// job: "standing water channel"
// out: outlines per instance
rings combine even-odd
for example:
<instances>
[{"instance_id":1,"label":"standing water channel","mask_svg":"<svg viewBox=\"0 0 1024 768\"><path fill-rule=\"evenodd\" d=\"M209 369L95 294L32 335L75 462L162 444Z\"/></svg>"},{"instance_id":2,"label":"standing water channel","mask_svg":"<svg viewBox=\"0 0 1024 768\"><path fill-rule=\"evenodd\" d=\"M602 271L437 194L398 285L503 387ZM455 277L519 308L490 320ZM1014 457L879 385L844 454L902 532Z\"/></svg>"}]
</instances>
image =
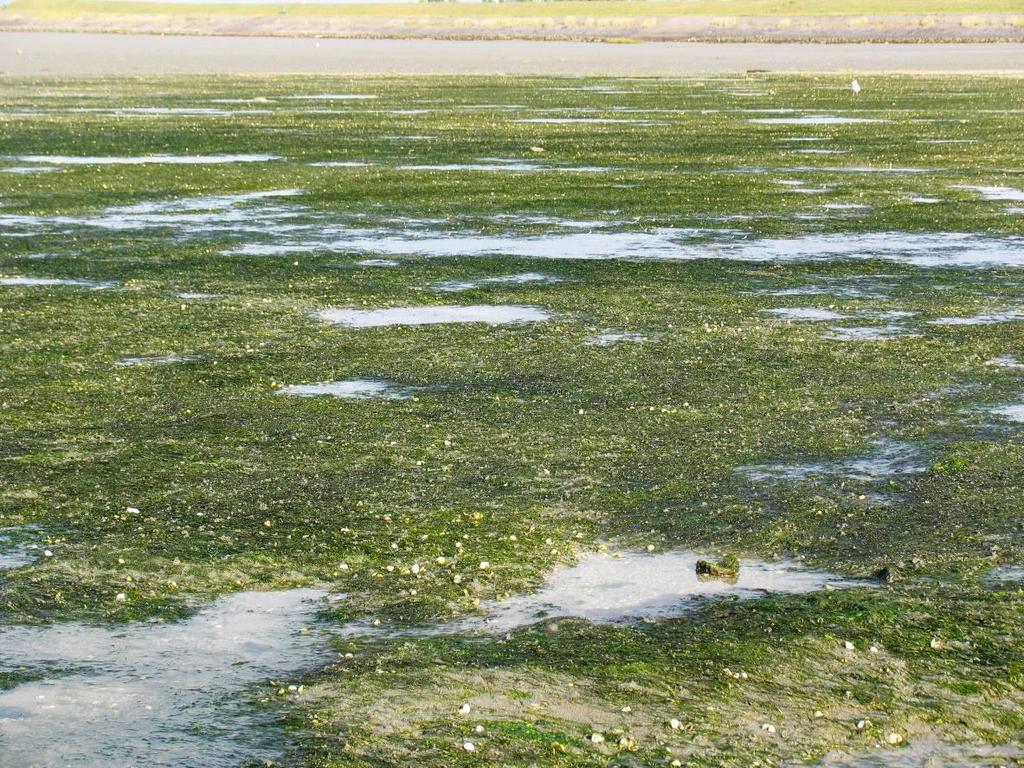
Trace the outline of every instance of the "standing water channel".
<instances>
[{"instance_id":1,"label":"standing water channel","mask_svg":"<svg viewBox=\"0 0 1024 768\"><path fill-rule=\"evenodd\" d=\"M0 693L0 767L13 768L235 768L255 760L271 760L281 755L284 738L274 727L273 714L254 706L255 686L274 680L283 683L328 661L331 631L317 620L328 593L309 588L272 592L246 592L220 598L183 621L106 626L75 623L0 627L0 672L30 680ZM688 614L709 599L749 599L862 584L785 561L742 560L737 579L701 579L695 574L696 552L674 551L661 553L624 552L586 555L576 565L557 569L537 592L483 605L483 615L407 631L357 622L334 630L338 636L362 635L383 640L420 634L499 634L555 617L578 617L597 623L666 620Z\"/></svg>"},{"instance_id":2,"label":"standing water channel","mask_svg":"<svg viewBox=\"0 0 1024 768\"><path fill-rule=\"evenodd\" d=\"M248 592L222 598L183 622L113 626L90 626L74 623L45 626L17 626L0 628L0 673L20 670L42 678L0 692L0 764L5 768L237 768L247 761L273 758L281 752L281 737L244 693L247 686L300 673L325 660L328 650L322 634L311 630L323 592L308 588L278 592Z\"/></svg>"}]
</instances>

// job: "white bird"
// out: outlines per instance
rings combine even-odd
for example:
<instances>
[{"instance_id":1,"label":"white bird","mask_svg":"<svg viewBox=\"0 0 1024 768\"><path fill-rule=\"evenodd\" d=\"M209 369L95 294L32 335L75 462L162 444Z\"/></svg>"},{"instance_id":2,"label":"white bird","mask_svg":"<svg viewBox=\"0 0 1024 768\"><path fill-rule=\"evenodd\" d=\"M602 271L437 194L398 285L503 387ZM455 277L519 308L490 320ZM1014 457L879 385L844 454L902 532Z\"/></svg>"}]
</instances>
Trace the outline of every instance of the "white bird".
<instances>
[{"instance_id":1,"label":"white bird","mask_svg":"<svg viewBox=\"0 0 1024 768\"><path fill-rule=\"evenodd\" d=\"M861 87L857 79L853 79L851 83L851 90L855 95L860 93Z\"/></svg>"}]
</instances>

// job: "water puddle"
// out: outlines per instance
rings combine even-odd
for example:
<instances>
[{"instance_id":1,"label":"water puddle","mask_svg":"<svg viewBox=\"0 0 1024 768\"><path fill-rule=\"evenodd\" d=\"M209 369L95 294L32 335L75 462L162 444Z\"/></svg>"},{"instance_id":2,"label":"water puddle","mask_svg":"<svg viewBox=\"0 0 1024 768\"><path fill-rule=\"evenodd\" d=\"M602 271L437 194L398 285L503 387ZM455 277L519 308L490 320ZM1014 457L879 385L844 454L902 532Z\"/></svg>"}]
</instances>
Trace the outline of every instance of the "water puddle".
<instances>
[{"instance_id":1,"label":"water puddle","mask_svg":"<svg viewBox=\"0 0 1024 768\"><path fill-rule=\"evenodd\" d=\"M830 187L821 186L817 187L811 187L805 186L803 182L799 182L787 185L786 192L800 194L825 194L831 191Z\"/></svg>"},{"instance_id":2,"label":"water puddle","mask_svg":"<svg viewBox=\"0 0 1024 768\"><path fill-rule=\"evenodd\" d=\"M848 319L851 315L842 314L830 310L815 308L776 308L762 311L771 314L780 319L792 322L815 322L830 321Z\"/></svg>"},{"instance_id":3,"label":"water puddle","mask_svg":"<svg viewBox=\"0 0 1024 768\"><path fill-rule=\"evenodd\" d=\"M400 116L420 116L434 113L437 110L429 109L389 109L387 110L376 110L372 112L378 114ZM334 112L338 114L343 114L345 113Z\"/></svg>"},{"instance_id":4,"label":"water puddle","mask_svg":"<svg viewBox=\"0 0 1024 768\"><path fill-rule=\"evenodd\" d=\"M515 120L512 122L528 124L619 124L639 126L647 126L664 125L665 123L657 121L623 118L583 118L553 117L545 117L541 118L523 118Z\"/></svg>"},{"instance_id":5,"label":"water puddle","mask_svg":"<svg viewBox=\"0 0 1024 768\"><path fill-rule=\"evenodd\" d=\"M927 324L945 326L962 326L987 325L1011 322L1016 322L1024 320L1024 312L1013 310L1008 311L981 313L973 316L961 317L943 317L929 320Z\"/></svg>"},{"instance_id":6,"label":"water puddle","mask_svg":"<svg viewBox=\"0 0 1024 768\"><path fill-rule=\"evenodd\" d=\"M635 92L615 85L605 84L597 84L593 85L565 87L561 86L557 87L547 87L540 89L546 91L569 92L575 93L578 92L584 92L602 94L627 94Z\"/></svg>"},{"instance_id":7,"label":"water puddle","mask_svg":"<svg viewBox=\"0 0 1024 768\"><path fill-rule=\"evenodd\" d=\"M356 262L357 266L374 268L372 267L384 268L397 267L401 265L401 262L391 259L365 259Z\"/></svg>"},{"instance_id":8,"label":"water puddle","mask_svg":"<svg viewBox=\"0 0 1024 768\"><path fill-rule=\"evenodd\" d=\"M255 97L216 98L209 99L209 103L226 104L242 104L261 103L259 104L273 103L273 100L263 96L257 96Z\"/></svg>"},{"instance_id":9,"label":"water puddle","mask_svg":"<svg viewBox=\"0 0 1024 768\"><path fill-rule=\"evenodd\" d=\"M832 125L855 124L889 122L878 118L849 117L824 114L820 115L810 115L790 117L756 118L750 118L748 122L759 124L798 125Z\"/></svg>"},{"instance_id":10,"label":"water puddle","mask_svg":"<svg viewBox=\"0 0 1024 768\"><path fill-rule=\"evenodd\" d=\"M273 191L150 202L111 208L92 216L0 214L0 226L8 236L74 232L77 227L129 231L166 228L182 239L203 239L213 235L239 237L256 235L267 239L261 242L248 242L223 251L232 255L269 256L324 252L364 253L376 258L412 255L433 257L508 256L536 259L621 260L681 260L714 259L753 262L781 262L879 259L922 267L986 268L1024 266L1024 237L950 232L926 233L886 232L812 234L794 237L760 238L736 229L660 228L643 231L623 231L621 221L587 222L549 221L552 232L523 234L515 231L496 234L468 230L442 231L428 222L411 220L389 221L376 226L353 226L338 222L338 217L367 221L365 215L317 213L299 205L286 205L277 200L302 194L300 190Z\"/></svg>"},{"instance_id":11,"label":"water puddle","mask_svg":"<svg viewBox=\"0 0 1024 768\"><path fill-rule=\"evenodd\" d=\"M371 163L363 161L322 161L318 162L313 162L308 164L309 166L314 167L343 168L360 168L371 167Z\"/></svg>"},{"instance_id":12,"label":"water puddle","mask_svg":"<svg viewBox=\"0 0 1024 768\"><path fill-rule=\"evenodd\" d=\"M982 200L989 201L1024 202L1024 191L1008 187L996 186L982 186L960 185L954 188L977 192Z\"/></svg>"},{"instance_id":13,"label":"water puddle","mask_svg":"<svg viewBox=\"0 0 1024 768\"><path fill-rule=\"evenodd\" d=\"M938 204L944 202L942 199L933 197L921 196L911 196L909 199L910 202L916 204Z\"/></svg>"},{"instance_id":14,"label":"water puddle","mask_svg":"<svg viewBox=\"0 0 1024 768\"><path fill-rule=\"evenodd\" d=\"M637 332L609 332L594 335L587 338L584 343L590 346L612 346L621 343L645 343L651 339L645 334Z\"/></svg>"},{"instance_id":15,"label":"water puddle","mask_svg":"<svg viewBox=\"0 0 1024 768\"><path fill-rule=\"evenodd\" d=\"M504 285L551 284L562 282L562 278L556 276L533 272L463 281L452 280L435 283L431 286L432 290L442 292L460 292L493 285L500 286Z\"/></svg>"},{"instance_id":16,"label":"water puddle","mask_svg":"<svg viewBox=\"0 0 1024 768\"><path fill-rule=\"evenodd\" d=\"M11 167L0 168L0 172L15 174L32 174L57 172L61 169L51 166L9 166Z\"/></svg>"},{"instance_id":17,"label":"water puddle","mask_svg":"<svg viewBox=\"0 0 1024 768\"><path fill-rule=\"evenodd\" d=\"M826 295L833 296L846 296L846 293L841 293L842 288L832 288L827 286L809 285L780 289L766 289L749 292L754 295L777 297L806 296Z\"/></svg>"},{"instance_id":18,"label":"water puddle","mask_svg":"<svg viewBox=\"0 0 1024 768\"><path fill-rule=\"evenodd\" d=\"M543 226L548 226L554 229L565 230L599 230L620 226L626 222L617 220L577 219L567 219L539 214L496 214L490 217L494 222L504 224L517 224Z\"/></svg>"},{"instance_id":19,"label":"water puddle","mask_svg":"<svg viewBox=\"0 0 1024 768\"><path fill-rule=\"evenodd\" d=\"M330 309L317 312L315 316L328 323L351 328L366 328L398 325L409 326L455 323L482 323L491 325L545 321L552 316L546 311L536 307L517 305L443 305L433 306L398 307L372 310L346 309Z\"/></svg>"},{"instance_id":20,"label":"water puddle","mask_svg":"<svg viewBox=\"0 0 1024 768\"><path fill-rule=\"evenodd\" d=\"M347 93L343 94L333 93L325 93L323 94L311 94L283 96L282 99L286 100L309 101L352 101L373 100L378 98L378 95L366 94L353 94Z\"/></svg>"},{"instance_id":21,"label":"water puddle","mask_svg":"<svg viewBox=\"0 0 1024 768\"><path fill-rule=\"evenodd\" d=\"M622 231L554 232L542 235L488 234L467 231L446 233L410 227L403 229L341 228L331 231L332 237L284 242L248 243L226 251L234 255L269 256L316 252L363 252L383 256L420 255L430 257L506 256L536 259L595 260L613 259L674 261L712 259L752 262L810 262L875 259L921 267L984 268L1024 266L1024 236L998 237L972 233L941 232L933 233L882 232L815 234L786 238L755 238L733 230L662 228L646 231Z\"/></svg>"},{"instance_id":22,"label":"water puddle","mask_svg":"<svg viewBox=\"0 0 1024 768\"><path fill-rule=\"evenodd\" d=\"M986 365L1007 369L1012 369L1017 370L1024 369L1024 363L1009 355L1001 355L986 362Z\"/></svg>"},{"instance_id":23,"label":"water puddle","mask_svg":"<svg viewBox=\"0 0 1024 768\"><path fill-rule=\"evenodd\" d=\"M183 292L176 294L178 298L185 300L209 300L219 298L221 294L201 292Z\"/></svg>"},{"instance_id":24,"label":"water puddle","mask_svg":"<svg viewBox=\"0 0 1024 768\"><path fill-rule=\"evenodd\" d=\"M480 162L470 163L424 164L408 164L395 166L396 170L417 171L472 171L495 172L553 172L576 173L601 173L610 172L609 168L593 166L554 166L523 160L492 158L484 158Z\"/></svg>"},{"instance_id":25,"label":"water puddle","mask_svg":"<svg viewBox=\"0 0 1024 768\"><path fill-rule=\"evenodd\" d=\"M185 621L163 624L14 626L0 627L0 669L22 668L47 673L48 679L25 683L0 693L0 737L4 764L24 768L97 768L101 766L146 766L150 768L234 768L251 761L277 758L282 739L265 717L248 705L246 688L269 679L286 679L327 660L326 646L319 632L303 631L312 625L324 593L310 588L287 591L240 593L216 601Z\"/></svg>"},{"instance_id":26,"label":"water puddle","mask_svg":"<svg viewBox=\"0 0 1024 768\"><path fill-rule=\"evenodd\" d=\"M825 335L826 339L837 341L885 341L900 338L916 338L922 335L909 330L904 326L897 324L887 324L880 326L834 326L829 328L829 333Z\"/></svg>"},{"instance_id":27,"label":"water puddle","mask_svg":"<svg viewBox=\"0 0 1024 768\"><path fill-rule=\"evenodd\" d=\"M38 546L30 546L22 540L27 529L21 528L0 528L0 571L9 570L29 565L37 560L40 554Z\"/></svg>"},{"instance_id":28,"label":"water puddle","mask_svg":"<svg viewBox=\"0 0 1024 768\"><path fill-rule=\"evenodd\" d=\"M857 203L850 203L834 202L824 204L820 207L824 210L833 211L864 211L872 209L870 205Z\"/></svg>"},{"instance_id":29,"label":"water puddle","mask_svg":"<svg viewBox=\"0 0 1024 768\"><path fill-rule=\"evenodd\" d=\"M528 109L528 105L517 104L486 103L488 104L472 104L452 105L450 109L457 110L464 110L473 111L477 110L498 111L519 111ZM423 100L419 103L437 103Z\"/></svg>"},{"instance_id":30,"label":"water puddle","mask_svg":"<svg viewBox=\"0 0 1024 768\"><path fill-rule=\"evenodd\" d=\"M998 406L990 409L991 413L1009 421L1018 422L1024 422L1024 403L1020 403L1002 406Z\"/></svg>"},{"instance_id":31,"label":"water puddle","mask_svg":"<svg viewBox=\"0 0 1024 768\"><path fill-rule=\"evenodd\" d=\"M395 166L397 170L416 171L454 171L521 172L535 172L555 170L534 162L511 160L503 161L464 163L430 164L408 164Z\"/></svg>"},{"instance_id":32,"label":"water puddle","mask_svg":"<svg viewBox=\"0 0 1024 768\"><path fill-rule=\"evenodd\" d=\"M106 215L143 216L158 214L191 213L209 211L225 211L234 207L261 200L301 196L304 191L300 189L278 189L243 193L212 195L153 201L146 201L126 206L115 206L105 209Z\"/></svg>"},{"instance_id":33,"label":"water puddle","mask_svg":"<svg viewBox=\"0 0 1024 768\"><path fill-rule=\"evenodd\" d=\"M991 569L985 575L983 580L987 583L1024 582L1024 567L1013 565L1001 565Z\"/></svg>"},{"instance_id":34,"label":"water puddle","mask_svg":"<svg viewBox=\"0 0 1024 768\"><path fill-rule=\"evenodd\" d=\"M675 551L655 554L632 552L587 555L573 566L557 569L538 592L483 604L485 618L468 622L497 633L555 617L580 617L596 623L610 623L671 618L693 610L709 597L731 596L748 599L773 594L801 593L839 586L852 586L852 582L830 574L810 570L788 561L770 562L742 559L736 580L703 579L696 574L697 561L702 558L696 552Z\"/></svg>"},{"instance_id":35,"label":"water puddle","mask_svg":"<svg viewBox=\"0 0 1024 768\"><path fill-rule=\"evenodd\" d=\"M389 381L373 379L358 379L324 382L302 385L288 385L277 390L276 394L289 396L308 397L326 396L355 399L410 399L426 387L408 386Z\"/></svg>"},{"instance_id":36,"label":"water puddle","mask_svg":"<svg viewBox=\"0 0 1024 768\"><path fill-rule=\"evenodd\" d=\"M367 252L391 255L421 255L430 257L495 256L501 255L539 259L577 259L581 260L622 259L698 258L693 255L688 255L677 240L688 240L695 234L685 230L658 230L651 232L580 232L541 235L493 235L454 232L444 235L435 232L410 229L401 232L352 229L347 232L347 236L336 240L278 244L272 243L256 243L244 245L229 252L241 255L280 255L318 250Z\"/></svg>"},{"instance_id":37,"label":"water puddle","mask_svg":"<svg viewBox=\"0 0 1024 768\"><path fill-rule=\"evenodd\" d=\"M890 166L798 166L789 170L804 172L840 173L859 174L919 174L932 172L938 169L933 169L914 167Z\"/></svg>"},{"instance_id":38,"label":"water puddle","mask_svg":"<svg viewBox=\"0 0 1024 768\"><path fill-rule=\"evenodd\" d=\"M138 165L151 164L196 165L264 162L282 159L278 155L266 154L220 154L216 155L159 155L137 156L77 156L55 155L18 155L17 160L24 163L41 163L57 165Z\"/></svg>"},{"instance_id":39,"label":"water puddle","mask_svg":"<svg viewBox=\"0 0 1024 768\"><path fill-rule=\"evenodd\" d=\"M346 631L351 635L380 633L390 637L448 635L478 632L500 634L547 620L572 617L600 624L620 624L662 620L683 616L717 598L754 599L776 594L789 594L863 585L859 582L828 573L810 570L790 561L769 562L742 558L737 576L729 579L717 579L697 576L696 567L702 556L693 551L671 551L662 553L622 552L586 554L574 565L556 569L537 592L481 603L482 616L473 616L430 627L401 630L385 627L378 630L364 624L353 625Z\"/></svg>"},{"instance_id":40,"label":"water puddle","mask_svg":"<svg viewBox=\"0 0 1024 768\"><path fill-rule=\"evenodd\" d=\"M893 232L814 235L791 238L765 239L731 243L707 250L715 252L705 256L748 261L815 261L877 259L919 267L944 267L975 268L1024 265L1024 239L1016 237L992 238L971 233L928 233L914 234Z\"/></svg>"},{"instance_id":41,"label":"water puddle","mask_svg":"<svg viewBox=\"0 0 1024 768\"><path fill-rule=\"evenodd\" d=\"M830 326L829 331L825 338L836 341L880 341L903 337L911 337L919 335L912 333L900 322L916 315L914 312L865 310L849 313L842 313L827 309L808 307L791 307L762 310L782 320L790 322L831 322L865 318L871 318L884 321L883 325L857 326Z\"/></svg>"},{"instance_id":42,"label":"water puddle","mask_svg":"<svg viewBox=\"0 0 1024 768\"><path fill-rule=\"evenodd\" d=\"M175 353L158 356L145 356L129 357L121 358L113 364L119 367L130 367L147 366L166 365L194 361L194 357L179 355Z\"/></svg>"},{"instance_id":43,"label":"water puddle","mask_svg":"<svg viewBox=\"0 0 1024 768\"><path fill-rule=\"evenodd\" d=\"M819 478L836 478L867 482L873 482L900 475L920 473L928 469L922 458L922 452L914 445L887 439L874 440L874 450L859 456L832 461L817 461L804 463L751 465L738 467L736 472L755 482L768 483L801 481Z\"/></svg>"},{"instance_id":44,"label":"water puddle","mask_svg":"<svg viewBox=\"0 0 1024 768\"><path fill-rule=\"evenodd\" d=\"M171 229L185 238L195 238L213 234L237 235L247 233L274 234L291 231L296 225L291 222L306 213L302 207L281 205L277 200L302 195L302 189L279 189L235 194L213 195L165 200L145 201L131 205L108 207L98 214L77 216L61 215L44 216L11 214L0 216L0 226L7 230L20 229L30 233L39 231L63 233L79 228L95 228L113 231L135 231L151 229Z\"/></svg>"},{"instance_id":45,"label":"water puddle","mask_svg":"<svg viewBox=\"0 0 1024 768\"><path fill-rule=\"evenodd\" d=\"M755 295L779 297L824 295L842 298L887 298L888 292L895 289L897 285L890 283L878 282L882 278L890 276L876 275L868 276L844 278L824 278L822 284L811 284L789 288L773 289L766 289L750 292Z\"/></svg>"},{"instance_id":46,"label":"water puddle","mask_svg":"<svg viewBox=\"0 0 1024 768\"><path fill-rule=\"evenodd\" d=\"M266 114L272 114L272 110L262 109L241 109L233 110L214 108L186 107L130 107L98 108L73 108L61 111L69 113L82 113L116 117L170 117L179 116L202 117L229 117L239 115Z\"/></svg>"},{"instance_id":47,"label":"water puddle","mask_svg":"<svg viewBox=\"0 0 1024 768\"><path fill-rule=\"evenodd\" d=\"M949 744L932 737L916 739L910 744L899 749L876 749L857 754L831 753L818 764L819 768L979 768L983 766L993 768L1017 764L1024 759L1024 747L1017 745L963 745Z\"/></svg>"},{"instance_id":48,"label":"water puddle","mask_svg":"<svg viewBox=\"0 0 1024 768\"><path fill-rule=\"evenodd\" d=\"M97 281L80 279L60 278L44 278L17 276L11 277L0 277L0 286L25 287L39 287L62 286L83 287L95 290L101 290L111 287L117 283L109 281Z\"/></svg>"}]
</instances>

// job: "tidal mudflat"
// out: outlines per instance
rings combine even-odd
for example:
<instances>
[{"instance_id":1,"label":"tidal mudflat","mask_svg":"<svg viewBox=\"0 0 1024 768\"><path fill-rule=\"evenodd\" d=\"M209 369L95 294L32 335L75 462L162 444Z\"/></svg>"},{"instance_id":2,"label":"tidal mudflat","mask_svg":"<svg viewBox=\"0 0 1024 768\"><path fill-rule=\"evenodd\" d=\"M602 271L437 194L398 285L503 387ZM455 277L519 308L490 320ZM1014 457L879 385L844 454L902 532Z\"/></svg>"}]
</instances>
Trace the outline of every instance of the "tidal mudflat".
<instances>
[{"instance_id":1,"label":"tidal mudflat","mask_svg":"<svg viewBox=\"0 0 1024 768\"><path fill-rule=\"evenodd\" d=\"M1024 732L1023 588L1024 400L1024 219L1010 211L1023 186L1022 89L1011 77L867 77L855 97L846 78L754 75L692 78L183 78L5 81L0 87L4 156L0 161L0 409L0 757L25 766L445 766L665 766L1013 764Z\"/></svg>"},{"instance_id":2,"label":"tidal mudflat","mask_svg":"<svg viewBox=\"0 0 1024 768\"><path fill-rule=\"evenodd\" d=\"M248 687L308 671L328 656L323 637L314 632L316 600L324 595L310 588L285 591L238 593L224 597L182 622L101 627L62 622L43 627L5 627L0 630L4 666L43 677L0 692L0 742L5 763L24 766L97 766L109 761L116 765L233 767L262 758L277 758L279 736L270 729L273 719L261 714Z\"/></svg>"}]
</instances>

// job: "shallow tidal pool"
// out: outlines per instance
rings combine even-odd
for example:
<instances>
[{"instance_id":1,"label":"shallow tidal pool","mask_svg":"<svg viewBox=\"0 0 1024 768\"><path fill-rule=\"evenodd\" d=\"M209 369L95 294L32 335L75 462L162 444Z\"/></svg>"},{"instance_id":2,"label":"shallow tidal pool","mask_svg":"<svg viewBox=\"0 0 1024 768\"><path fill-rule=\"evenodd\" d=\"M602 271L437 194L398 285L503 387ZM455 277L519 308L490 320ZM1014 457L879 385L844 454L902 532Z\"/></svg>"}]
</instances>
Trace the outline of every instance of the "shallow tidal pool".
<instances>
[{"instance_id":1,"label":"shallow tidal pool","mask_svg":"<svg viewBox=\"0 0 1024 768\"><path fill-rule=\"evenodd\" d=\"M855 96L846 78L756 74L659 78L274 78L9 79L0 85L0 345L0 767L474 766L1016 765L1024 731L1024 525L1024 335L1024 94L1016 77L864 77Z\"/></svg>"}]
</instances>

